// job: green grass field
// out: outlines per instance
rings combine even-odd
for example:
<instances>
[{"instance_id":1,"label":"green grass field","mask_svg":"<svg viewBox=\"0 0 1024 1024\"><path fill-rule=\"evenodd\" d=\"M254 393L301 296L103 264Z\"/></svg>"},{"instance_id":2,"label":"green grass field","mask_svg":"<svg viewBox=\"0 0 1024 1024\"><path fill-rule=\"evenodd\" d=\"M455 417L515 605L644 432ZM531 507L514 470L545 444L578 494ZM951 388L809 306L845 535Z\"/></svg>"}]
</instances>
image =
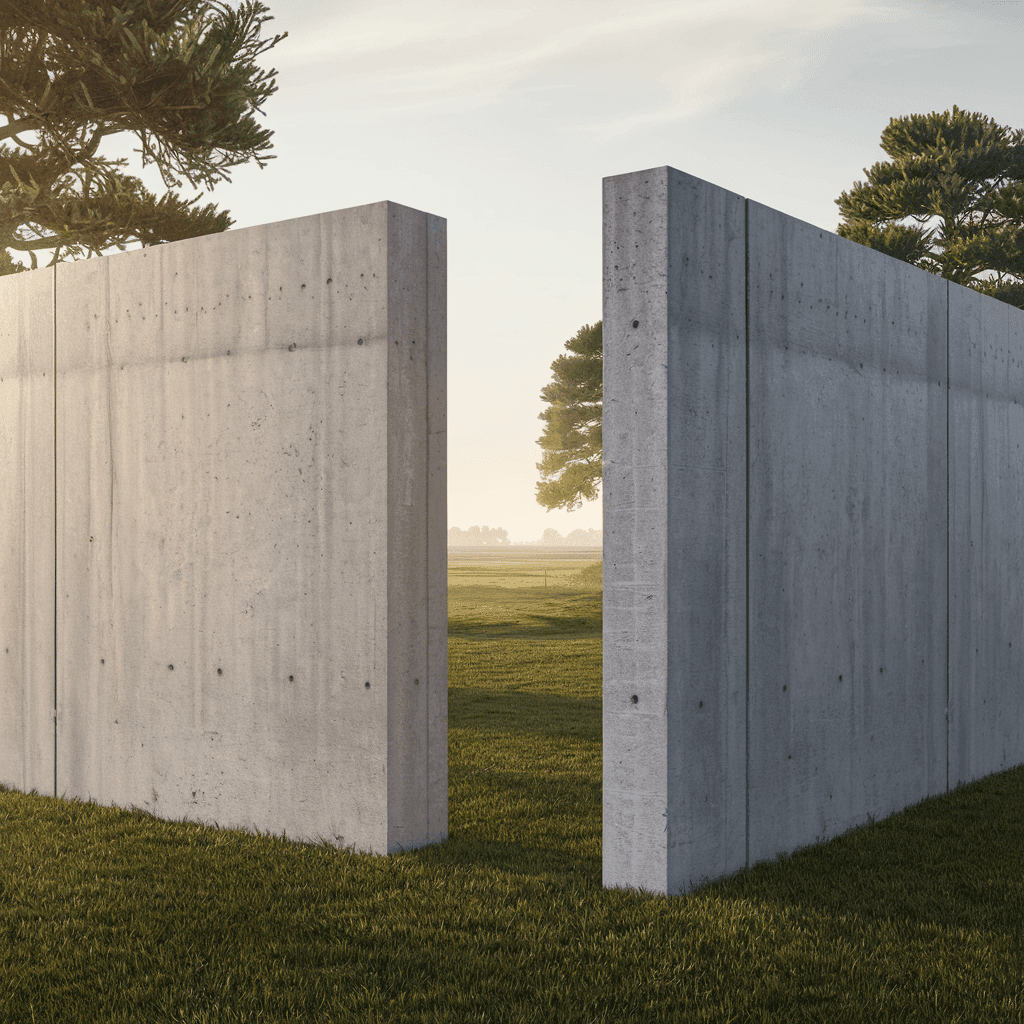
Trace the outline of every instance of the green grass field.
<instances>
[{"instance_id":1,"label":"green grass field","mask_svg":"<svg viewBox=\"0 0 1024 1024\"><path fill-rule=\"evenodd\" d=\"M540 562L500 567L453 563L449 570L449 840L385 858L151 817L145 814L0 789L0 1023L93 1022L364 1022L648 1022L1007 1022L1024 1020L1024 767L1004 772L822 844L679 898L601 888L601 572L600 563Z\"/></svg>"}]
</instances>

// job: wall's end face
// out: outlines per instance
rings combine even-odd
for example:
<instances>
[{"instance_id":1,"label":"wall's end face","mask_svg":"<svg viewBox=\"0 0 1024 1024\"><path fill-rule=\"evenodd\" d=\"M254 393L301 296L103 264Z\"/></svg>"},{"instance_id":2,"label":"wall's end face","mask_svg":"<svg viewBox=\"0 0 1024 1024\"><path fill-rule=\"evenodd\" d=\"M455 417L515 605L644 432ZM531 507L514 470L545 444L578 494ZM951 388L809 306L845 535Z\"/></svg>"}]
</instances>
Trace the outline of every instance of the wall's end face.
<instances>
[{"instance_id":1,"label":"wall's end face","mask_svg":"<svg viewBox=\"0 0 1024 1024\"><path fill-rule=\"evenodd\" d=\"M1024 607L1024 469L1013 455L1024 441L1024 312L667 167L604 179L604 885L678 893L830 837L1024 760L1024 729L1020 720Z\"/></svg>"},{"instance_id":2,"label":"wall's end face","mask_svg":"<svg viewBox=\"0 0 1024 1024\"><path fill-rule=\"evenodd\" d=\"M744 497L744 406L743 211L732 194L665 167L604 179L604 439L603 878L605 886L671 890L682 871L688 889L708 877L743 868L745 821L743 589L745 559L743 521L727 503Z\"/></svg>"},{"instance_id":3,"label":"wall's end face","mask_svg":"<svg viewBox=\"0 0 1024 1024\"><path fill-rule=\"evenodd\" d=\"M57 360L56 435L57 722L55 795L147 810L161 818L201 821L382 854L438 841L447 835L445 478L446 266L445 220L385 202L55 267Z\"/></svg>"}]
</instances>

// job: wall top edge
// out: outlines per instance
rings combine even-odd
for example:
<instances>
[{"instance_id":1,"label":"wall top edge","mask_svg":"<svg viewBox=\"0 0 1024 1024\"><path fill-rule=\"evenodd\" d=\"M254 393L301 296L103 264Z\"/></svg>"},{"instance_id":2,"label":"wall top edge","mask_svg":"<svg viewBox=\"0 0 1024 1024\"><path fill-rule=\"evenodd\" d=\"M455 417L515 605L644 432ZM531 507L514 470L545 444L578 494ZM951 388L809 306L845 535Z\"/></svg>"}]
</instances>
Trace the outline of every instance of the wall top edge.
<instances>
[{"instance_id":1,"label":"wall top edge","mask_svg":"<svg viewBox=\"0 0 1024 1024\"><path fill-rule=\"evenodd\" d=\"M685 173L677 171L669 165L663 165L661 166L629 172L623 172L615 175L611 175L602 177L602 183L612 182L644 175L654 175L658 176L663 180L671 170L677 173Z\"/></svg>"},{"instance_id":2,"label":"wall top edge","mask_svg":"<svg viewBox=\"0 0 1024 1024\"><path fill-rule=\"evenodd\" d=\"M999 305L992 307L992 311L1010 310L1024 318L1024 311L1010 303L944 277L925 268L904 261L841 236L835 231L828 230L706 180L668 165L656 167L602 178L605 202L609 200L609 191L618 191L618 198L628 200L639 196L650 202L651 197L643 197L642 190L638 190L644 176L650 177L649 185L665 190L660 197L667 207L669 196L668 186L681 184L703 189L709 188L729 198L750 205L746 208L753 216L755 209L761 215L783 219L791 225L834 239L836 244L868 249L878 256L924 276L944 282L947 286L947 301L952 301L953 291L960 289L958 301L977 301L984 304L984 299Z\"/></svg>"},{"instance_id":3,"label":"wall top edge","mask_svg":"<svg viewBox=\"0 0 1024 1024\"><path fill-rule=\"evenodd\" d=\"M63 259L55 264L48 264L10 277L21 280L27 274L53 273L59 268L63 268L62 273L73 266L111 257L124 256L161 249L170 246L193 243L205 238L222 235L235 236L246 232L272 229L302 221L309 222L317 221L343 214L352 214L361 211L374 211L387 220L388 215L409 214L426 217L437 226L446 228L448 219L389 200L327 211L239 228L230 228L224 232L218 232L147 246L108 251L96 256L83 257L75 259Z\"/></svg>"}]
</instances>

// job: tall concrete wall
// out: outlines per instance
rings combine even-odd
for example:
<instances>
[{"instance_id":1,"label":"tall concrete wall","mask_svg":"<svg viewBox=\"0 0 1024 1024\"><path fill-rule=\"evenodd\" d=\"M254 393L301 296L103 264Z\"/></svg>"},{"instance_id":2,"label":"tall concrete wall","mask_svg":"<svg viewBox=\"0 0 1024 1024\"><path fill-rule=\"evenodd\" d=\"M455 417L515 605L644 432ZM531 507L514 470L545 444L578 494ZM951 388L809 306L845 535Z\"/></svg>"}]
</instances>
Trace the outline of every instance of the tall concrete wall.
<instances>
[{"instance_id":1,"label":"tall concrete wall","mask_svg":"<svg viewBox=\"0 0 1024 1024\"><path fill-rule=\"evenodd\" d=\"M0 677L0 781L17 789L150 811L157 816L260 831L381 854L434 842L447 836L446 296L446 220L393 203L379 203L66 264L0 279Z\"/></svg>"},{"instance_id":2,"label":"tall concrete wall","mask_svg":"<svg viewBox=\"0 0 1024 1024\"><path fill-rule=\"evenodd\" d=\"M839 834L1024 760L1024 312L667 166L604 179L604 479L603 885L679 893Z\"/></svg>"}]
</instances>

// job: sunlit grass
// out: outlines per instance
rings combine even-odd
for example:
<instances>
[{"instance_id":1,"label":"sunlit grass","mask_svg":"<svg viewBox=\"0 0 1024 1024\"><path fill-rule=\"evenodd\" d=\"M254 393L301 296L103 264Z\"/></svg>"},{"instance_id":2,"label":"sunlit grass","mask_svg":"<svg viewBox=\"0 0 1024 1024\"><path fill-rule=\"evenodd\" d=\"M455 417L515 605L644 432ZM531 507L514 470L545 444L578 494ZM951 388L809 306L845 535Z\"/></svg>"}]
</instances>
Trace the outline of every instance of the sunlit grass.
<instances>
[{"instance_id":1,"label":"sunlit grass","mask_svg":"<svg viewBox=\"0 0 1024 1024\"><path fill-rule=\"evenodd\" d=\"M1024 1020L1024 879L1024 767L996 775L820 845L677 898L601 888L601 563L540 562L492 568L460 562L449 569L449 840L421 849L379 858L31 794L0 791L0 1022L306 1022L991 1021Z\"/></svg>"}]
</instances>

